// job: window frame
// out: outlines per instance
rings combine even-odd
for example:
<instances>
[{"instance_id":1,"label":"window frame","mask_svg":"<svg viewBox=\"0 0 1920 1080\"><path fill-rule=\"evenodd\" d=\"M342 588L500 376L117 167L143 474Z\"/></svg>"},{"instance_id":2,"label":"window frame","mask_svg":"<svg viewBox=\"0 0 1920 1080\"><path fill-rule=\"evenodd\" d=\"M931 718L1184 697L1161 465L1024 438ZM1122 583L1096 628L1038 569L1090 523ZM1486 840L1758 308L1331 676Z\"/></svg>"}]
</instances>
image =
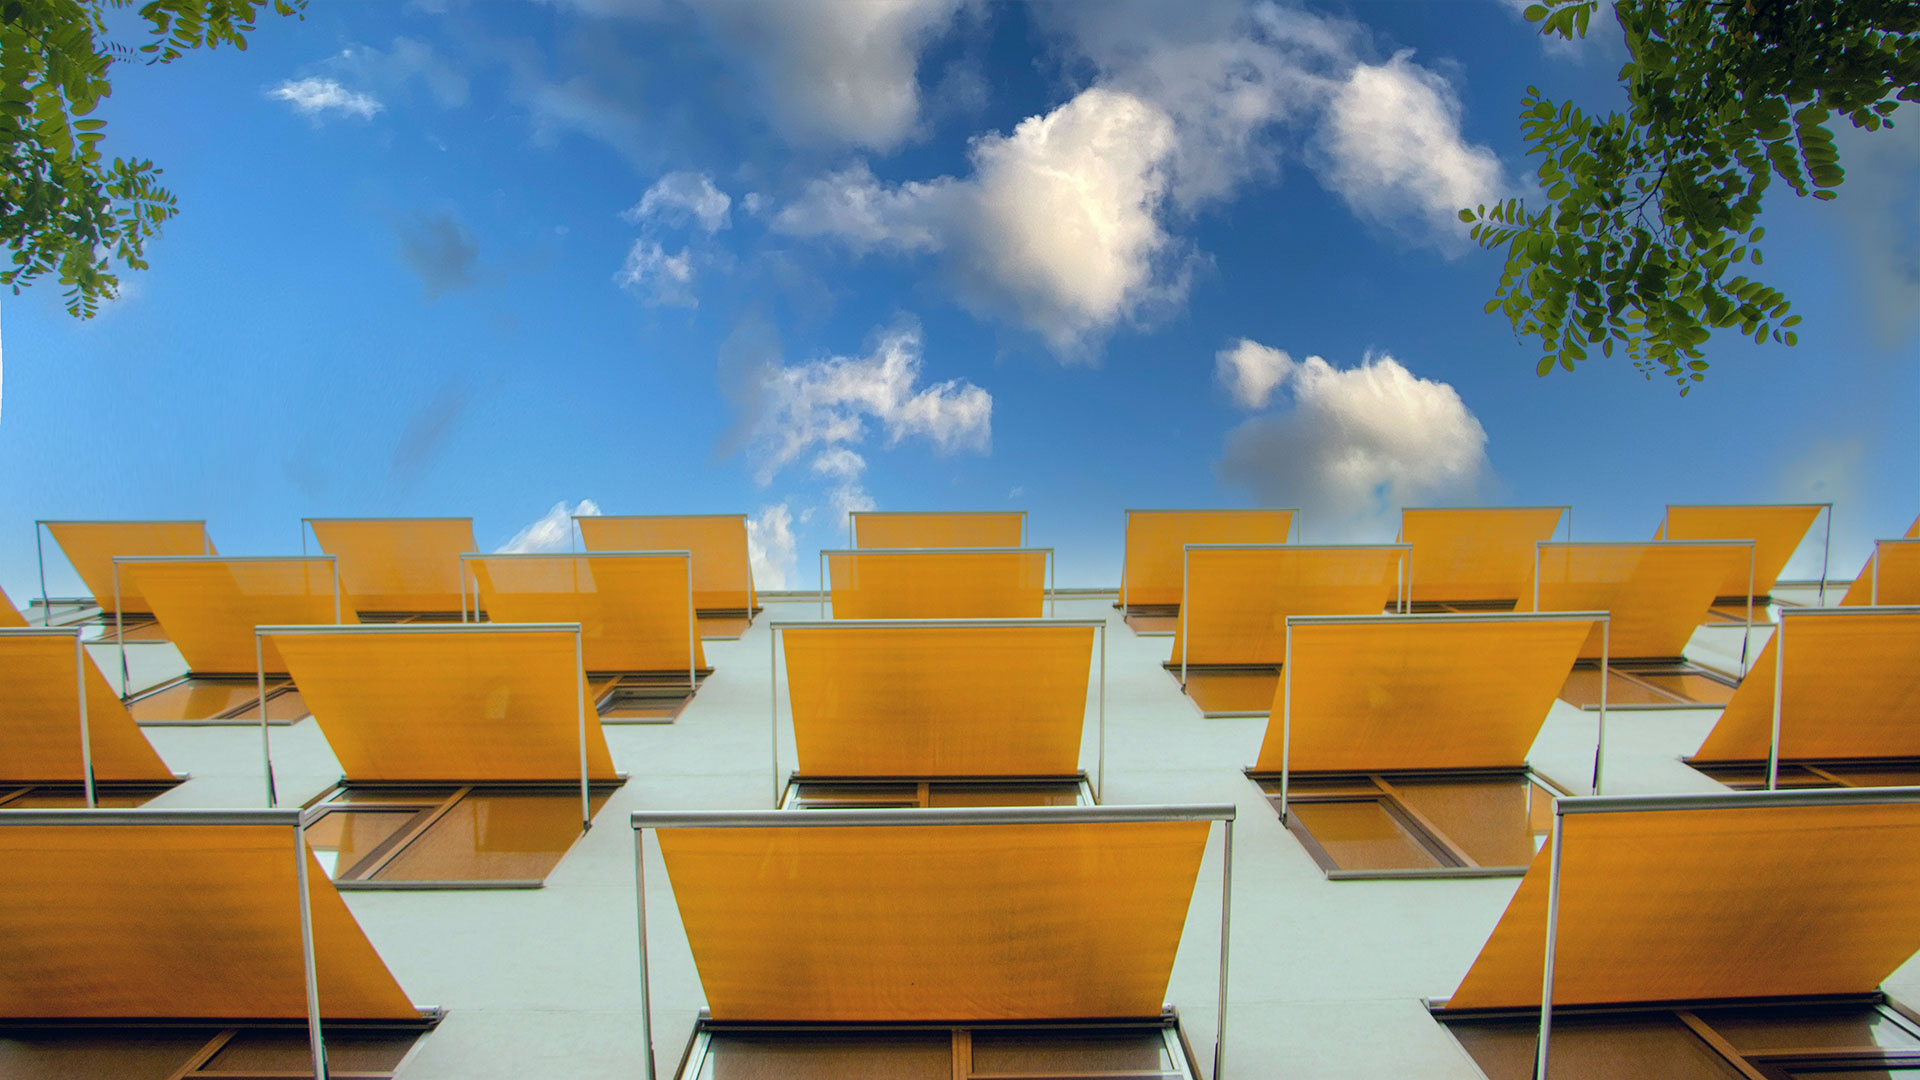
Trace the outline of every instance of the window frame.
<instances>
[{"instance_id":1,"label":"window frame","mask_svg":"<svg viewBox=\"0 0 1920 1080\"><path fill-rule=\"evenodd\" d=\"M249 1033L270 1033L296 1036L304 1043L309 1034L306 1022L215 1019L143 1019L136 1022L81 1020L9 1020L0 1021L0 1041L9 1037L10 1032L37 1031L68 1031L129 1038L155 1031L207 1031L212 1033L169 1074L171 1080L187 1080L244 1075L307 1075L303 1073L252 1070L240 1073L224 1068L210 1068L213 1061L236 1038ZM328 1072L364 1080L389 1080L402 1074L445 1014L438 1010L422 1010L426 1015L417 1022L385 1021L329 1021L324 1025L329 1038L387 1035L396 1040L410 1036L410 1042L390 1070L342 1073L330 1067Z\"/></svg>"},{"instance_id":2,"label":"window frame","mask_svg":"<svg viewBox=\"0 0 1920 1080\"><path fill-rule=\"evenodd\" d=\"M790 773L777 808L784 810L901 807L929 807L931 796L946 791L1002 791L1035 790L1073 786L1077 806L1099 806L1091 781L1084 771L1069 776L1051 777L964 777L942 776L914 777L850 777L802 776L796 772ZM912 786L918 789L911 801L901 798L873 797L821 798L808 796L803 789L808 785L828 785L854 788L895 789Z\"/></svg>"}]
</instances>

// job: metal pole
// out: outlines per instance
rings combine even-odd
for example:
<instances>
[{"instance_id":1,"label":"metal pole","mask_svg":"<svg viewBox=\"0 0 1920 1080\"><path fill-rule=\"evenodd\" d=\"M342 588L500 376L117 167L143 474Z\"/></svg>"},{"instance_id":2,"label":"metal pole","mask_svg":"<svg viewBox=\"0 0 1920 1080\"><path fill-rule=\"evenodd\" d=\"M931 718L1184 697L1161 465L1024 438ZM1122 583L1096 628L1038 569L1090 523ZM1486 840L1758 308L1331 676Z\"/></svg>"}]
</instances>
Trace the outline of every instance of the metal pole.
<instances>
[{"instance_id":1,"label":"metal pole","mask_svg":"<svg viewBox=\"0 0 1920 1080\"><path fill-rule=\"evenodd\" d=\"M464 555L459 559L458 577L460 592L460 601L461 623L464 624L468 622L466 600L467 568L467 561Z\"/></svg>"},{"instance_id":2,"label":"metal pole","mask_svg":"<svg viewBox=\"0 0 1920 1080\"><path fill-rule=\"evenodd\" d=\"M1878 606L1879 564L1882 552L1882 544L1876 540L1874 551L1870 560L1871 579L1870 592L1870 605Z\"/></svg>"},{"instance_id":3,"label":"metal pole","mask_svg":"<svg viewBox=\"0 0 1920 1080\"><path fill-rule=\"evenodd\" d=\"M1609 669L1610 653L1610 617L1601 622L1602 636L1602 646L1599 712L1597 729L1596 752L1593 774L1593 795L1602 795L1602 761L1603 757L1608 684L1610 677Z\"/></svg>"},{"instance_id":4,"label":"metal pole","mask_svg":"<svg viewBox=\"0 0 1920 1080\"><path fill-rule=\"evenodd\" d=\"M1183 692L1187 692L1188 681L1189 623L1189 613L1190 603L1189 590L1191 549L1183 544L1183 583L1180 608L1181 672L1180 681Z\"/></svg>"},{"instance_id":5,"label":"metal pole","mask_svg":"<svg viewBox=\"0 0 1920 1080\"><path fill-rule=\"evenodd\" d=\"M1223 861L1221 922L1217 1028L1213 1070L1213 1080L1220 1080L1224 1055L1224 1042L1228 993L1230 904L1232 880L1233 819L1229 818L1223 821Z\"/></svg>"},{"instance_id":6,"label":"metal pole","mask_svg":"<svg viewBox=\"0 0 1920 1080\"><path fill-rule=\"evenodd\" d=\"M1748 671L1748 658L1753 621L1755 574L1755 546L1749 542L1749 583L1747 591L1746 625L1743 635L1740 662L1741 666L1740 673L1743 680Z\"/></svg>"},{"instance_id":7,"label":"metal pole","mask_svg":"<svg viewBox=\"0 0 1920 1080\"><path fill-rule=\"evenodd\" d=\"M690 697L697 689L696 679L695 640L697 624L697 610L694 603L692 575L692 556L690 552L686 557L687 575L688 622L688 684Z\"/></svg>"},{"instance_id":8,"label":"metal pole","mask_svg":"<svg viewBox=\"0 0 1920 1080\"><path fill-rule=\"evenodd\" d=\"M772 769L773 809L779 809L781 790L779 775L778 743L779 739L778 706L778 655L777 642L780 631L777 626L769 626L770 656L769 670L770 676L770 738Z\"/></svg>"},{"instance_id":9,"label":"metal pole","mask_svg":"<svg viewBox=\"0 0 1920 1080\"><path fill-rule=\"evenodd\" d=\"M270 741L264 677L263 646L261 635L256 631L255 639L256 649L256 672L260 726L262 737L263 761L268 807L272 808L278 805L270 755Z\"/></svg>"},{"instance_id":10,"label":"metal pole","mask_svg":"<svg viewBox=\"0 0 1920 1080\"><path fill-rule=\"evenodd\" d=\"M1057 559L1054 549L1048 548L1047 553L1047 566L1050 583L1049 594L1049 614L1057 617Z\"/></svg>"},{"instance_id":11,"label":"metal pole","mask_svg":"<svg viewBox=\"0 0 1920 1080\"><path fill-rule=\"evenodd\" d=\"M635 841L638 944L640 966L641 1018L644 1052L644 1080L655 1080L655 1068L650 1007L645 878L644 869L644 829L634 829Z\"/></svg>"},{"instance_id":12,"label":"metal pole","mask_svg":"<svg viewBox=\"0 0 1920 1080\"><path fill-rule=\"evenodd\" d=\"M1780 736L1782 721L1782 706L1784 666L1784 630L1788 620L1783 616L1779 621L1773 641L1776 660L1775 668L1771 740L1769 755L1767 791L1777 790Z\"/></svg>"},{"instance_id":13,"label":"metal pole","mask_svg":"<svg viewBox=\"0 0 1920 1080\"><path fill-rule=\"evenodd\" d=\"M824 621L827 617L827 608L829 591L828 572L828 561L824 548L819 555L819 587L820 619Z\"/></svg>"},{"instance_id":14,"label":"metal pole","mask_svg":"<svg viewBox=\"0 0 1920 1080\"><path fill-rule=\"evenodd\" d=\"M1279 813L1283 825L1287 824L1290 755L1291 693L1292 660L1291 655L1291 618L1284 626L1282 682L1283 686L1282 703L1283 743L1281 788Z\"/></svg>"},{"instance_id":15,"label":"metal pole","mask_svg":"<svg viewBox=\"0 0 1920 1080\"><path fill-rule=\"evenodd\" d=\"M1131 511L1125 511L1125 520L1123 528L1123 557L1121 577L1120 600L1120 607L1124 618L1127 611L1129 589L1126 572L1130 534Z\"/></svg>"},{"instance_id":16,"label":"metal pole","mask_svg":"<svg viewBox=\"0 0 1920 1080\"><path fill-rule=\"evenodd\" d=\"M591 817L586 740L586 676L584 665L582 630L577 625L574 630L576 641L576 663L579 746L581 771L580 790L583 824L583 833L591 829Z\"/></svg>"},{"instance_id":17,"label":"metal pole","mask_svg":"<svg viewBox=\"0 0 1920 1080\"><path fill-rule=\"evenodd\" d=\"M338 561L337 557L333 557L329 560L332 572L335 624L340 625L342 620L341 599L341 588Z\"/></svg>"},{"instance_id":18,"label":"metal pole","mask_svg":"<svg viewBox=\"0 0 1920 1080\"><path fill-rule=\"evenodd\" d=\"M1537 1049L1535 1080L1547 1080L1552 1008L1552 998L1557 930L1559 891L1563 844L1564 818L1556 798L1551 844L1545 952L1543 967L1543 992L1540 1028Z\"/></svg>"},{"instance_id":19,"label":"metal pole","mask_svg":"<svg viewBox=\"0 0 1920 1080\"><path fill-rule=\"evenodd\" d=\"M125 648L119 581L119 562L115 558L112 562L115 614L116 644L119 653L121 673L121 699L129 698L129 674Z\"/></svg>"},{"instance_id":20,"label":"metal pole","mask_svg":"<svg viewBox=\"0 0 1920 1080\"><path fill-rule=\"evenodd\" d=\"M1406 566L1404 552L1396 564L1396 590L1395 595L1397 613L1405 614L1406 578Z\"/></svg>"},{"instance_id":21,"label":"metal pole","mask_svg":"<svg viewBox=\"0 0 1920 1080\"><path fill-rule=\"evenodd\" d=\"M1823 543L1823 555L1821 577L1818 596L1819 604L1824 607L1826 584L1829 571L1829 566L1833 509L1833 503L1828 503L1827 508L1825 536Z\"/></svg>"},{"instance_id":22,"label":"metal pole","mask_svg":"<svg viewBox=\"0 0 1920 1080\"><path fill-rule=\"evenodd\" d=\"M1541 542L1536 542L1536 562L1533 583L1533 596L1532 611L1536 612L1540 611L1539 597L1543 558L1543 548Z\"/></svg>"},{"instance_id":23,"label":"metal pole","mask_svg":"<svg viewBox=\"0 0 1920 1080\"><path fill-rule=\"evenodd\" d=\"M308 1029L315 1080L325 1080L328 1076L318 995L315 953L304 815L296 819L294 827L297 887L299 894L299 912L308 1019Z\"/></svg>"},{"instance_id":24,"label":"metal pole","mask_svg":"<svg viewBox=\"0 0 1920 1080\"><path fill-rule=\"evenodd\" d=\"M75 647L78 711L86 805L90 810L97 807L94 775L91 761L90 738L85 675L88 661L80 634L77 630L74 635Z\"/></svg>"},{"instance_id":25,"label":"metal pole","mask_svg":"<svg viewBox=\"0 0 1920 1080\"><path fill-rule=\"evenodd\" d=\"M1103 621L1099 628L1100 645L1099 664L1097 760L1096 788L1095 793L1096 800L1104 801L1105 721L1107 629L1107 624Z\"/></svg>"},{"instance_id":26,"label":"metal pole","mask_svg":"<svg viewBox=\"0 0 1920 1080\"><path fill-rule=\"evenodd\" d=\"M42 533L43 525L37 521L35 525L36 541L36 554L43 605L43 626L50 626L51 610L44 570L44 557Z\"/></svg>"}]
</instances>

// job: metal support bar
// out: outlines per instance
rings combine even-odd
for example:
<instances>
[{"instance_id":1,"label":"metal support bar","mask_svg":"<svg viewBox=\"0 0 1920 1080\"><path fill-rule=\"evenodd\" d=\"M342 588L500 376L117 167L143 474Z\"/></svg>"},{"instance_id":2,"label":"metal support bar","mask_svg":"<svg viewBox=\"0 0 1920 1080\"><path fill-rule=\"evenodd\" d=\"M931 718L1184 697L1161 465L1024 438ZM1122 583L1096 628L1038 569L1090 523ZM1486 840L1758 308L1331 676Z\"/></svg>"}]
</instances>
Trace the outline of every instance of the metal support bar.
<instances>
[{"instance_id":1,"label":"metal support bar","mask_svg":"<svg viewBox=\"0 0 1920 1080\"><path fill-rule=\"evenodd\" d=\"M772 762L772 806L777 810L780 805L781 789L779 771L778 668L778 635L784 624L773 621L769 626L770 660L769 664L770 682L770 739Z\"/></svg>"},{"instance_id":2,"label":"metal support bar","mask_svg":"<svg viewBox=\"0 0 1920 1080\"><path fill-rule=\"evenodd\" d=\"M1767 791L1774 791L1778 789L1779 746L1782 721L1782 705L1784 673L1784 636L1787 620L1783 618L1778 621L1774 636L1775 658L1773 705L1767 780Z\"/></svg>"},{"instance_id":3,"label":"metal support bar","mask_svg":"<svg viewBox=\"0 0 1920 1080\"><path fill-rule=\"evenodd\" d=\"M1287 617L1283 629L1282 708L1283 743L1279 816L1283 826L1287 825L1289 809L1288 800L1289 791L1291 722L1293 711L1291 705L1291 676L1293 672L1291 639L1294 617Z\"/></svg>"},{"instance_id":4,"label":"metal support bar","mask_svg":"<svg viewBox=\"0 0 1920 1080\"><path fill-rule=\"evenodd\" d=\"M1222 895L1216 1040L1213 1064L1213 1080L1220 1080L1224 1061L1224 1042L1226 1027L1226 1013L1229 999L1228 986L1230 923L1234 820L1230 817L1223 821L1223 854Z\"/></svg>"},{"instance_id":5,"label":"metal support bar","mask_svg":"<svg viewBox=\"0 0 1920 1080\"><path fill-rule=\"evenodd\" d=\"M85 677L88 660L80 632L76 630L74 635L79 725L86 806L90 809L97 808L94 772L91 760L90 736Z\"/></svg>"},{"instance_id":6,"label":"metal support bar","mask_svg":"<svg viewBox=\"0 0 1920 1080\"><path fill-rule=\"evenodd\" d=\"M1556 799L1553 825L1550 837L1549 890L1543 970L1543 983L1541 1017L1537 1046L1535 1080L1547 1080L1552 1010L1552 999L1557 932L1559 896L1563 848L1564 819L1561 800Z\"/></svg>"},{"instance_id":7,"label":"metal support bar","mask_svg":"<svg viewBox=\"0 0 1920 1080\"><path fill-rule=\"evenodd\" d=\"M44 556L42 532L44 527L42 522L36 521L35 525L36 545L36 555L43 608L43 626L50 626L51 612L50 600L47 587L44 566Z\"/></svg>"},{"instance_id":8,"label":"metal support bar","mask_svg":"<svg viewBox=\"0 0 1920 1080\"><path fill-rule=\"evenodd\" d=\"M579 749L581 770L580 787L583 833L590 831L592 823L590 806L586 730L586 682L583 649L583 633L576 623L575 634L577 677L576 690L578 714Z\"/></svg>"},{"instance_id":9,"label":"metal support bar","mask_svg":"<svg viewBox=\"0 0 1920 1080\"><path fill-rule=\"evenodd\" d=\"M1824 607L1827 579L1829 574L1832 528L1834 507L1832 503L1828 503L1826 507L1826 525L1823 546L1822 568L1818 596L1818 602Z\"/></svg>"},{"instance_id":10,"label":"metal support bar","mask_svg":"<svg viewBox=\"0 0 1920 1080\"><path fill-rule=\"evenodd\" d=\"M125 649L121 595L119 579L119 562L117 558L111 561L115 607L115 638L119 655L121 680L121 697L124 702L130 695L129 685L130 681L129 669Z\"/></svg>"},{"instance_id":11,"label":"metal support bar","mask_svg":"<svg viewBox=\"0 0 1920 1080\"><path fill-rule=\"evenodd\" d=\"M309 875L304 815L295 814L294 833L301 944L302 948L309 1038L314 1077L318 1080L326 1080L328 1073L319 1006L313 924L308 880Z\"/></svg>"},{"instance_id":12,"label":"metal support bar","mask_svg":"<svg viewBox=\"0 0 1920 1080\"><path fill-rule=\"evenodd\" d=\"M1095 797L1097 801L1104 801L1104 770L1106 739L1105 714L1106 688L1107 621L1102 619L1099 626L1099 666L1097 748L1097 764Z\"/></svg>"},{"instance_id":13,"label":"metal support bar","mask_svg":"<svg viewBox=\"0 0 1920 1080\"><path fill-rule=\"evenodd\" d=\"M635 828L634 833L635 846L638 946L640 966L640 988L641 1020L644 1054L643 1077L647 1080L655 1080L656 1074L651 1020L649 963L647 940L646 888L644 866L645 857L644 830Z\"/></svg>"},{"instance_id":14,"label":"metal support bar","mask_svg":"<svg viewBox=\"0 0 1920 1080\"><path fill-rule=\"evenodd\" d=\"M256 653L256 674L260 728L262 736L263 763L268 807L273 809L277 804L276 790L270 756L270 728L267 712L267 701L264 676L263 645L263 636L256 631L255 639Z\"/></svg>"},{"instance_id":15,"label":"metal support bar","mask_svg":"<svg viewBox=\"0 0 1920 1080\"><path fill-rule=\"evenodd\" d=\"M800 813L780 810L637 810L629 814L634 829L693 828L789 828L866 826L909 827L963 825L1028 825L1032 824L1203 821L1233 820L1238 813L1234 804L1160 804L1088 806L1013 806L925 808L822 808ZM1912 789L1909 799L1920 802L1920 789Z\"/></svg>"},{"instance_id":16,"label":"metal support bar","mask_svg":"<svg viewBox=\"0 0 1920 1080\"><path fill-rule=\"evenodd\" d=\"M1602 764L1604 753L1604 746L1610 658L1610 615L1600 621L1602 636L1601 674L1595 760L1592 786L1594 795L1602 795Z\"/></svg>"}]
</instances>

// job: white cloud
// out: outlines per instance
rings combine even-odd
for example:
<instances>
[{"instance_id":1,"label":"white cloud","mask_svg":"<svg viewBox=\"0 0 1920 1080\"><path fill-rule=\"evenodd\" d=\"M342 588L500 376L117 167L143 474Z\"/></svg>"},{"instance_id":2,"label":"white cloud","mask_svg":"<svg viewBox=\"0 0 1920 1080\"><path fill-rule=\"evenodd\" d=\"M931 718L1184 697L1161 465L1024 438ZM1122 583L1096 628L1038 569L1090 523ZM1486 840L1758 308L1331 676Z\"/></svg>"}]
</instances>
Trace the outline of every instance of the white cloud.
<instances>
[{"instance_id":1,"label":"white cloud","mask_svg":"<svg viewBox=\"0 0 1920 1080\"><path fill-rule=\"evenodd\" d=\"M503 545L496 549L496 553L516 554L538 552L557 552L572 548L572 517L577 516L597 516L601 514L600 509L592 499L582 499L571 507L563 500L555 504L548 512L521 529Z\"/></svg>"},{"instance_id":2,"label":"white cloud","mask_svg":"<svg viewBox=\"0 0 1920 1080\"><path fill-rule=\"evenodd\" d=\"M1274 391L1295 367L1289 353L1246 339L1242 339L1216 355L1216 379L1229 390L1238 405L1248 409L1264 409Z\"/></svg>"},{"instance_id":3,"label":"white cloud","mask_svg":"<svg viewBox=\"0 0 1920 1080\"><path fill-rule=\"evenodd\" d=\"M835 447L822 452L814 460L811 466L812 470L820 475L841 479L851 479L860 476L866 467L866 460L859 454L844 447Z\"/></svg>"},{"instance_id":4,"label":"white cloud","mask_svg":"<svg viewBox=\"0 0 1920 1080\"><path fill-rule=\"evenodd\" d=\"M710 234L729 226L731 198L715 186L708 174L690 171L675 171L663 176L645 192L637 204L622 214L623 219L635 223L658 221L669 225L684 226L691 221Z\"/></svg>"},{"instance_id":5,"label":"white cloud","mask_svg":"<svg viewBox=\"0 0 1920 1080\"><path fill-rule=\"evenodd\" d=\"M762 589L787 589L793 581L797 566L797 544L792 529L793 517L787 504L783 502L762 509L759 515L748 519L748 548L752 573L756 587Z\"/></svg>"},{"instance_id":6,"label":"white cloud","mask_svg":"<svg viewBox=\"0 0 1920 1080\"><path fill-rule=\"evenodd\" d=\"M1381 65L1357 65L1331 101L1324 136L1328 159L1322 170L1324 181L1363 219L1424 234L1448 247L1461 245L1466 228L1457 217L1460 209L1498 200L1506 186L1499 160L1489 148L1466 144L1461 133L1461 105L1446 79L1412 62L1406 51Z\"/></svg>"},{"instance_id":7,"label":"white cloud","mask_svg":"<svg viewBox=\"0 0 1920 1080\"><path fill-rule=\"evenodd\" d=\"M694 272L691 252L685 246L676 254L668 254L659 243L642 238L632 243L623 267L615 276L615 281L621 286L641 296L644 303L656 306L698 307L698 301L693 291Z\"/></svg>"},{"instance_id":8,"label":"white cloud","mask_svg":"<svg viewBox=\"0 0 1920 1080\"><path fill-rule=\"evenodd\" d=\"M1451 385L1417 377L1389 355L1370 355L1360 367L1338 369L1316 355L1298 363L1271 349L1278 385L1291 393L1291 407L1249 419L1229 433L1219 471L1226 480L1244 488L1265 504L1300 506L1317 538L1356 537L1378 532L1399 507L1471 496L1491 479L1484 429ZM1243 340L1228 351L1263 347Z\"/></svg>"},{"instance_id":9,"label":"white cloud","mask_svg":"<svg viewBox=\"0 0 1920 1080\"><path fill-rule=\"evenodd\" d=\"M350 90L332 78L311 77L294 80L286 80L269 91L269 96L289 103L301 114L318 119L333 111L367 120L384 109L383 104L370 94Z\"/></svg>"}]
</instances>

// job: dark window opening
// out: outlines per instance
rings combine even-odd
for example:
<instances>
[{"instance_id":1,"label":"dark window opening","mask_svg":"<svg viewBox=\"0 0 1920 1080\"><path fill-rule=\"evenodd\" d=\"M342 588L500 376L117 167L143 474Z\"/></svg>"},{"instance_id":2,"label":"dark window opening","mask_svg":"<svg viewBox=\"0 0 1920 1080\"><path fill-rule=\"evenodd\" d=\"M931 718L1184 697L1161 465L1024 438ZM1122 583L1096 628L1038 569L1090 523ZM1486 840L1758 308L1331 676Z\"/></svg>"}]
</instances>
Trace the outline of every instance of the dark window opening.
<instances>
[{"instance_id":1,"label":"dark window opening","mask_svg":"<svg viewBox=\"0 0 1920 1080\"><path fill-rule=\"evenodd\" d=\"M1287 783L1286 825L1330 879L1448 876L1521 876L1546 838L1555 796L1567 791L1535 773L1431 771L1357 774L1294 774ZM1276 774L1251 774L1277 812L1281 810L1280 779Z\"/></svg>"},{"instance_id":2,"label":"dark window opening","mask_svg":"<svg viewBox=\"0 0 1920 1080\"><path fill-rule=\"evenodd\" d=\"M696 615L698 632L703 640L738 640L751 625L753 617L759 614L764 608L755 607L750 609L741 608L729 609L696 609Z\"/></svg>"},{"instance_id":3,"label":"dark window opening","mask_svg":"<svg viewBox=\"0 0 1920 1080\"><path fill-rule=\"evenodd\" d=\"M351 786L337 789L308 806L317 812L307 829L308 844L340 890L454 887L479 888L539 888L583 832L579 788L575 785ZM591 784L588 804L595 814L620 783Z\"/></svg>"},{"instance_id":4,"label":"dark window opening","mask_svg":"<svg viewBox=\"0 0 1920 1080\"><path fill-rule=\"evenodd\" d=\"M260 717L260 685L256 676L189 676L138 694L127 702L128 711L139 725L259 724ZM286 676L268 676L265 682L267 722L274 725L289 725L311 714L299 692Z\"/></svg>"},{"instance_id":5,"label":"dark window opening","mask_svg":"<svg viewBox=\"0 0 1920 1080\"><path fill-rule=\"evenodd\" d=\"M1078 778L979 780L893 778L885 779L790 779L781 803L783 809L943 807L1088 806L1096 804L1089 784L1084 776Z\"/></svg>"},{"instance_id":6,"label":"dark window opening","mask_svg":"<svg viewBox=\"0 0 1920 1080\"><path fill-rule=\"evenodd\" d=\"M17 785L0 782L0 809L79 809L87 806L84 784L79 783L54 783ZM101 808L133 808L141 806L178 785L182 780L166 783L143 783L135 782L95 783L95 806Z\"/></svg>"},{"instance_id":7,"label":"dark window opening","mask_svg":"<svg viewBox=\"0 0 1920 1080\"><path fill-rule=\"evenodd\" d=\"M1122 610L1124 622L1139 636L1173 636L1177 631L1179 619L1179 604L1131 604L1123 607L1117 602L1114 607Z\"/></svg>"},{"instance_id":8,"label":"dark window opening","mask_svg":"<svg viewBox=\"0 0 1920 1080\"><path fill-rule=\"evenodd\" d=\"M1280 684L1281 669L1279 665L1187 665L1183 690L1206 717L1270 716L1276 691ZM1162 664L1176 680L1181 679L1182 667L1175 661Z\"/></svg>"},{"instance_id":9,"label":"dark window opening","mask_svg":"<svg viewBox=\"0 0 1920 1080\"><path fill-rule=\"evenodd\" d=\"M1723 707L1730 701L1740 682L1731 676L1682 660L1617 660L1607 666L1606 698L1608 709L1646 709ZM1559 699L1582 709L1598 710L1600 700L1601 674L1598 661L1584 660L1575 665L1559 695Z\"/></svg>"},{"instance_id":10,"label":"dark window opening","mask_svg":"<svg viewBox=\"0 0 1920 1080\"><path fill-rule=\"evenodd\" d=\"M311 1052L306 1024L253 1023L228 1026L212 1022L129 1026L86 1023L57 1024L12 1022L0 1026L0 1075L13 1080L183 1080L193 1077L263 1078L312 1076ZM431 1025L362 1025L328 1022L321 1026L330 1074L372 1080L390 1079Z\"/></svg>"},{"instance_id":11,"label":"dark window opening","mask_svg":"<svg viewBox=\"0 0 1920 1080\"><path fill-rule=\"evenodd\" d=\"M687 672L593 673L589 674L589 690L601 721L606 724L631 723L671 723L678 717L711 672L711 668L695 670L691 687Z\"/></svg>"},{"instance_id":12,"label":"dark window opening","mask_svg":"<svg viewBox=\"0 0 1920 1080\"><path fill-rule=\"evenodd\" d=\"M1777 776L1779 788L1801 788L1895 787L1920 786L1920 760L1895 758L1842 761L1780 761ZM1732 763L1728 764L1692 764L1694 769L1734 790L1764 790L1767 786L1768 766L1764 763Z\"/></svg>"},{"instance_id":13,"label":"dark window opening","mask_svg":"<svg viewBox=\"0 0 1920 1080\"><path fill-rule=\"evenodd\" d=\"M911 1025L721 1025L701 1020L678 1075L679 1080L983 1080L989 1078L1072 1077L1078 1080L1191 1080L1198 1075L1175 1021L1073 1025L1019 1024L942 1027Z\"/></svg>"}]
</instances>

